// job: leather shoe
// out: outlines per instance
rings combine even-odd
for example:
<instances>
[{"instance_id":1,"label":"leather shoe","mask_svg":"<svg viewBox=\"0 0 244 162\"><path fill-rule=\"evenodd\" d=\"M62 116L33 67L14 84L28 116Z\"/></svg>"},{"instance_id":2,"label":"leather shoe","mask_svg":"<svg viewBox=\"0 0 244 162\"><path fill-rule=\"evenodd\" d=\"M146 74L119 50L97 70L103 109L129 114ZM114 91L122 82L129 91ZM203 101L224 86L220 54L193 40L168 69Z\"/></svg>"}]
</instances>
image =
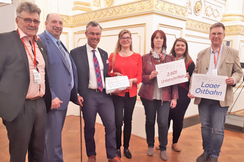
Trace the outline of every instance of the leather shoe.
<instances>
[{"instance_id":1,"label":"leather shoe","mask_svg":"<svg viewBox=\"0 0 244 162\"><path fill-rule=\"evenodd\" d=\"M120 159L121 157L121 150L119 149L117 149L117 154Z\"/></svg>"},{"instance_id":2,"label":"leather shoe","mask_svg":"<svg viewBox=\"0 0 244 162\"><path fill-rule=\"evenodd\" d=\"M107 160L109 161L107 162L122 162L120 158L117 156L115 158Z\"/></svg>"},{"instance_id":3,"label":"leather shoe","mask_svg":"<svg viewBox=\"0 0 244 162\"><path fill-rule=\"evenodd\" d=\"M182 150L178 147L177 143L173 143L175 144L172 144L172 149L177 152L180 152Z\"/></svg>"},{"instance_id":4,"label":"leather shoe","mask_svg":"<svg viewBox=\"0 0 244 162\"><path fill-rule=\"evenodd\" d=\"M96 162L96 156L94 155L92 155L88 157L88 162Z\"/></svg>"},{"instance_id":5,"label":"leather shoe","mask_svg":"<svg viewBox=\"0 0 244 162\"><path fill-rule=\"evenodd\" d=\"M198 157L196 161L199 162L207 162L209 157L209 155L204 153Z\"/></svg>"},{"instance_id":6,"label":"leather shoe","mask_svg":"<svg viewBox=\"0 0 244 162\"><path fill-rule=\"evenodd\" d=\"M124 154L126 158L131 159L132 158L131 151L130 153L129 149L124 149Z\"/></svg>"},{"instance_id":7,"label":"leather shoe","mask_svg":"<svg viewBox=\"0 0 244 162\"><path fill-rule=\"evenodd\" d=\"M208 161L209 162L218 162L218 159L214 157L210 157Z\"/></svg>"}]
</instances>

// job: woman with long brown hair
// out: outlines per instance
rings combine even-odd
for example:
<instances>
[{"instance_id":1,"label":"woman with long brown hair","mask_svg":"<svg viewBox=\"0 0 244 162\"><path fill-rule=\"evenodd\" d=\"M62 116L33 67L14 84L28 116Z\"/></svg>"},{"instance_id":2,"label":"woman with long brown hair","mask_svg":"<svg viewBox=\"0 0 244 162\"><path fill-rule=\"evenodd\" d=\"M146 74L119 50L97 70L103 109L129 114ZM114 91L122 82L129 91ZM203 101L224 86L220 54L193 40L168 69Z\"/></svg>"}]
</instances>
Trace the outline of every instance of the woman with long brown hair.
<instances>
[{"instance_id":1,"label":"woman with long brown hair","mask_svg":"<svg viewBox=\"0 0 244 162\"><path fill-rule=\"evenodd\" d=\"M177 143L181 133L183 125L184 116L190 102L190 97L189 99L187 95L189 90L189 82L183 82L185 83L180 83L178 87L179 98L177 101L178 104L175 108L170 110L169 116L169 120L168 122L170 127L170 122L172 119L173 123L173 134L172 149L177 152L180 152L181 150ZM175 57L176 60L183 59L185 63L186 70L188 79L189 80L192 75L195 65L193 61L188 52L188 46L187 41L183 38L180 38L176 39L170 52L171 55Z\"/></svg>"},{"instance_id":2,"label":"woman with long brown hair","mask_svg":"<svg viewBox=\"0 0 244 162\"><path fill-rule=\"evenodd\" d=\"M131 32L128 30L122 30L118 36L118 40L116 45L115 52L110 55L109 60L109 67L108 71L110 76L128 76L130 85L126 90L121 91L117 90L112 94L115 111L116 133L116 137L118 153L118 156L121 157L121 152L120 150L121 144L122 126L124 122L124 154L126 158L132 158L131 152L129 150L129 143L131 135L132 116L137 96L137 84L141 83L142 77L142 62L141 55L132 51L132 43Z\"/></svg>"}]
</instances>

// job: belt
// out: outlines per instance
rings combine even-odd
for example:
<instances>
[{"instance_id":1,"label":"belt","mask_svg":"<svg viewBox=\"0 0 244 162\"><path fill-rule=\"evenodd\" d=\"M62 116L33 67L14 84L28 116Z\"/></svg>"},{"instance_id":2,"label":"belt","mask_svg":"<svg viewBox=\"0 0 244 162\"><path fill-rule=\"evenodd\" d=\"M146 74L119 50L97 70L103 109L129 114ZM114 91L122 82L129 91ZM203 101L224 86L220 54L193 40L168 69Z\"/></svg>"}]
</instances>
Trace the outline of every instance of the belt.
<instances>
[{"instance_id":1,"label":"belt","mask_svg":"<svg viewBox=\"0 0 244 162\"><path fill-rule=\"evenodd\" d=\"M89 90L91 90L97 92L105 92L105 89L102 90L104 91L100 91L98 88L94 89L89 88Z\"/></svg>"},{"instance_id":2,"label":"belt","mask_svg":"<svg viewBox=\"0 0 244 162\"><path fill-rule=\"evenodd\" d=\"M37 100L43 97L35 97L33 98L24 99L27 101L30 101Z\"/></svg>"}]
</instances>

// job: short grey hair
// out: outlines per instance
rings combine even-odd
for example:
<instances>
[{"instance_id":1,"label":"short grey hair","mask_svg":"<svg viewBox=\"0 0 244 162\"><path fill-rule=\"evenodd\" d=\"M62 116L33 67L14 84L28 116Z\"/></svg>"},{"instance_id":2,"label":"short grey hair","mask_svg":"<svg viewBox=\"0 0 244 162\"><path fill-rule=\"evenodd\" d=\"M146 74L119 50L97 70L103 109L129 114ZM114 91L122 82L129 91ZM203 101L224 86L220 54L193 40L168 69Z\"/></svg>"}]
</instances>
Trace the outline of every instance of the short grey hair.
<instances>
[{"instance_id":1,"label":"short grey hair","mask_svg":"<svg viewBox=\"0 0 244 162\"><path fill-rule=\"evenodd\" d=\"M31 13L38 13L39 16L41 12L41 9L35 4L31 2L25 1L26 2L21 2L18 6L16 10L17 17L18 16L20 16L21 12L24 11Z\"/></svg>"},{"instance_id":2,"label":"short grey hair","mask_svg":"<svg viewBox=\"0 0 244 162\"><path fill-rule=\"evenodd\" d=\"M98 22L96 21L90 21L86 26L86 31L87 31L89 26L90 26L94 27L99 26L102 31L102 28Z\"/></svg>"},{"instance_id":3,"label":"short grey hair","mask_svg":"<svg viewBox=\"0 0 244 162\"><path fill-rule=\"evenodd\" d=\"M211 24L210 31L214 28L217 27L222 27L225 32L225 27L223 23L219 22L216 23L212 25Z\"/></svg>"}]
</instances>

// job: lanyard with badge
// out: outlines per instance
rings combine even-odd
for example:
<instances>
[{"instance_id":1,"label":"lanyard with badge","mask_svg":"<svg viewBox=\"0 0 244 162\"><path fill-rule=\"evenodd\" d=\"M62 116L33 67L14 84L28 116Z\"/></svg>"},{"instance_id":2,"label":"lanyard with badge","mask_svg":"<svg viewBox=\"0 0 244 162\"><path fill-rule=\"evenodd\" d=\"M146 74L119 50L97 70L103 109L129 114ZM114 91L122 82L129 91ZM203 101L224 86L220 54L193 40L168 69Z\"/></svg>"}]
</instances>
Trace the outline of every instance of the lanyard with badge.
<instances>
[{"instance_id":1,"label":"lanyard with badge","mask_svg":"<svg viewBox=\"0 0 244 162\"><path fill-rule=\"evenodd\" d=\"M217 75L217 65L219 57L220 51L220 46L219 49L217 57L217 61L214 53L214 62L215 66L213 70L212 69L212 74L215 75Z\"/></svg>"},{"instance_id":2,"label":"lanyard with badge","mask_svg":"<svg viewBox=\"0 0 244 162\"><path fill-rule=\"evenodd\" d=\"M32 56L23 39L22 37L21 40L23 43L28 53L31 58L31 59L33 62L35 69L33 69L34 81L35 84L41 84L41 76L39 72L38 71L37 65L36 54L35 42L32 43L33 45L33 49L35 50L32 50L34 57L34 59ZM18 32L19 34L19 29ZM31 42L29 43L31 44Z\"/></svg>"}]
</instances>

